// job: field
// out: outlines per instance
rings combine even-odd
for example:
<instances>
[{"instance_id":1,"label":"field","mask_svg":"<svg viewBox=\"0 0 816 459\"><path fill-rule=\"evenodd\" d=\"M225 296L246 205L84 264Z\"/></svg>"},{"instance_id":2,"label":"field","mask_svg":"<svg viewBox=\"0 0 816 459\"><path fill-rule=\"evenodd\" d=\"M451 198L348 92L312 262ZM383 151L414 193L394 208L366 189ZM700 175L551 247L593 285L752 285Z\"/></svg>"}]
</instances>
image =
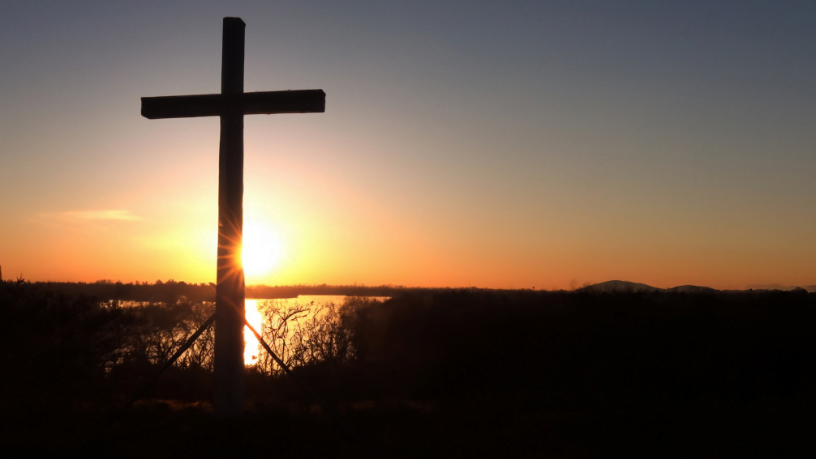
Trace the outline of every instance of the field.
<instances>
[{"instance_id":1,"label":"field","mask_svg":"<svg viewBox=\"0 0 816 459\"><path fill-rule=\"evenodd\" d=\"M501 291L473 289L371 289L370 295L393 297L384 303L354 296L341 305L328 305L318 319L280 328L287 311L267 307L264 333L299 377L310 385L356 438L345 435L317 403L268 360L247 369L247 417L236 421L216 420L211 416L212 335L207 333L129 409L120 410L211 311L204 287L178 283L133 287L111 284L38 284L20 280L0 283L0 355L3 367L1 451L30 455L37 451L59 455L142 457L209 456L219 451L292 457L604 457L614 455L666 457L790 456L814 449L810 440L816 421L816 347L812 334L816 320L816 294L804 291L682 292ZM107 299L161 301L138 307L123 307ZM289 293L315 293L296 286Z\"/></svg>"}]
</instances>

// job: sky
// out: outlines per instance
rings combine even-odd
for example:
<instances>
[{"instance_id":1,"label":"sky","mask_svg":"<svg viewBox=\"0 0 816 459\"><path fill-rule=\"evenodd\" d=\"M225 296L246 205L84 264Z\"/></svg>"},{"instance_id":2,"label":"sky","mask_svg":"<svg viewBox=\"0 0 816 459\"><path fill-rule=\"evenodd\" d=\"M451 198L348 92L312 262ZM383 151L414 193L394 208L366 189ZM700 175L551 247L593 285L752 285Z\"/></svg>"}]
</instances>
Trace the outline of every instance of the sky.
<instances>
[{"instance_id":1,"label":"sky","mask_svg":"<svg viewBox=\"0 0 816 459\"><path fill-rule=\"evenodd\" d=\"M245 91L324 89L326 113L245 116L245 254L248 284L343 284L554 289L618 279L665 287L692 284L724 289L764 283L816 285L816 3L809 1L477 1L75 2L3 1L0 6L0 264L4 278L21 276L34 281L156 281L215 282L219 122L217 118L147 120L140 116L140 97L219 92L222 17L237 16L246 22Z\"/></svg>"}]
</instances>

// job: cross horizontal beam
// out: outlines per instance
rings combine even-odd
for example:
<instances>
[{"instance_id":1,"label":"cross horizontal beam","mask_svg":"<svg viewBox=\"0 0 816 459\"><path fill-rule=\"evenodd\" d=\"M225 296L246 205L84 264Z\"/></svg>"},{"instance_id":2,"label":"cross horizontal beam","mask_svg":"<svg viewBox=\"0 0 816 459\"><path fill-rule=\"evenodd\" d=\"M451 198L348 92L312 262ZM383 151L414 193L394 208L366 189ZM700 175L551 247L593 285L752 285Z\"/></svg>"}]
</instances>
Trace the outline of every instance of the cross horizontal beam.
<instances>
[{"instance_id":1,"label":"cross horizontal beam","mask_svg":"<svg viewBox=\"0 0 816 459\"><path fill-rule=\"evenodd\" d=\"M245 115L258 114L305 113L320 113L325 112L325 92L321 90L296 90L286 91L252 92L234 95L215 94L155 97L141 97L142 104L141 113L145 118L154 119L217 116L230 112L239 111Z\"/></svg>"}]
</instances>

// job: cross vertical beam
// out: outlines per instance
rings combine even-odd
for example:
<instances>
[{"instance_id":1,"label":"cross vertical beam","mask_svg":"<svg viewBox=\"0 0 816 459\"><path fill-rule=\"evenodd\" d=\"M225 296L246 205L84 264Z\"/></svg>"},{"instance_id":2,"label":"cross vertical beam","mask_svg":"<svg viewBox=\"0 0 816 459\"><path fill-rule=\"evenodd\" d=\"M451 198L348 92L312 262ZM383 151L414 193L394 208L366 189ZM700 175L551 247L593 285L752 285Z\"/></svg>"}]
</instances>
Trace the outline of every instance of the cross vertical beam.
<instances>
[{"instance_id":1,"label":"cross vertical beam","mask_svg":"<svg viewBox=\"0 0 816 459\"><path fill-rule=\"evenodd\" d=\"M214 412L220 417L237 417L242 415L244 410L244 365L243 358L244 346L243 329L245 309L245 281L241 258L243 214L243 110L239 105L226 105L220 117L219 183L218 216L218 243L214 372ZM243 95L245 24L240 18L224 18L223 26L221 91L222 95Z\"/></svg>"}]
</instances>

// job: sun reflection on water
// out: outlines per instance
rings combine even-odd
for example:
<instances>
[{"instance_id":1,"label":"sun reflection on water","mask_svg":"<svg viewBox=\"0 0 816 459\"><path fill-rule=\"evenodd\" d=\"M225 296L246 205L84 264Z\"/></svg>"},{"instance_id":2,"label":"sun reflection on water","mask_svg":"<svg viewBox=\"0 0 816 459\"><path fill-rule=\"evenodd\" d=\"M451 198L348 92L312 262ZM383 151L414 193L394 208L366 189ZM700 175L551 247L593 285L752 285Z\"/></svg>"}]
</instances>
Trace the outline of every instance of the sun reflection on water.
<instances>
[{"instance_id":1,"label":"sun reflection on water","mask_svg":"<svg viewBox=\"0 0 816 459\"><path fill-rule=\"evenodd\" d=\"M347 297L344 295L301 295L296 298L272 299L246 299L245 302L246 317L249 322L259 333L263 333L262 326L264 319L258 308L258 302L272 301L281 306L293 306L300 305L311 311L308 317L314 317L311 315L320 310L320 307L328 303L333 303L338 305L342 304ZM244 338L245 342L244 359L245 366L251 366L257 364L260 352L263 352L258 341L252 332L248 327L244 327ZM385 301L390 297L369 297L378 301Z\"/></svg>"},{"instance_id":2,"label":"sun reflection on water","mask_svg":"<svg viewBox=\"0 0 816 459\"><path fill-rule=\"evenodd\" d=\"M248 327L244 327L244 337L245 341L244 358L244 363L248 366L253 365L257 362L260 344L253 333ZM262 316L257 307L258 300L252 299L245 299L246 317L249 323L260 333L262 333L261 327L262 323Z\"/></svg>"}]
</instances>

